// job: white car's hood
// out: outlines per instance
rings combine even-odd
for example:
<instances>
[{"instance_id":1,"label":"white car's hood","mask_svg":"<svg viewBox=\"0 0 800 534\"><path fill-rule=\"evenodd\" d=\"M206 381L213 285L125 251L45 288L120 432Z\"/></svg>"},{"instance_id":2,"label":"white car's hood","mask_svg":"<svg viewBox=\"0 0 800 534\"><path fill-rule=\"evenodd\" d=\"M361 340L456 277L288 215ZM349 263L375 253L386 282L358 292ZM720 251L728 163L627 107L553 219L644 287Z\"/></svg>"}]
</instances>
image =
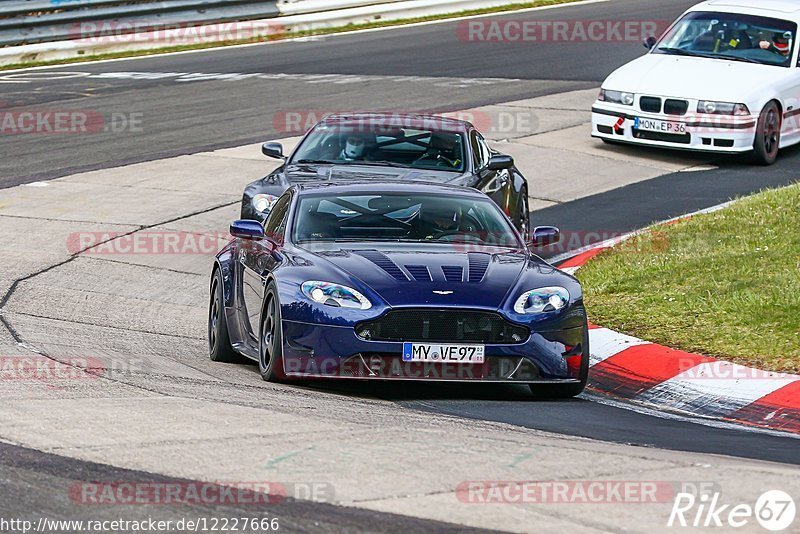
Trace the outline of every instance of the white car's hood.
<instances>
[{"instance_id":1,"label":"white car's hood","mask_svg":"<svg viewBox=\"0 0 800 534\"><path fill-rule=\"evenodd\" d=\"M606 89L645 94L692 99L750 103L759 92L792 74L793 70L787 68L742 62L659 54L648 54L627 64L612 73L602 85Z\"/></svg>"}]
</instances>

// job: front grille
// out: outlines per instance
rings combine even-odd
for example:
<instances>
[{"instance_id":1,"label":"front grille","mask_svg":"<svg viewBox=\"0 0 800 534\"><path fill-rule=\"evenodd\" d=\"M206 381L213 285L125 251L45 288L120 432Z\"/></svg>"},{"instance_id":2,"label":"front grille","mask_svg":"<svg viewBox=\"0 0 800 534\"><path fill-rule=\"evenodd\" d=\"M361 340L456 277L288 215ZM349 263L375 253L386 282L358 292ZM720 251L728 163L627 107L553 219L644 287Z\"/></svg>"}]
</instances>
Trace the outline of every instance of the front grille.
<instances>
[{"instance_id":1,"label":"front grille","mask_svg":"<svg viewBox=\"0 0 800 534\"><path fill-rule=\"evenodd\" d=\"M656 113L661 113L661 108L662 102L660 98L656 97L648 97L644 96L640 98L640 107L642 111Z\"/></svg>"},{"instance_id":2,"label":"front grille","mask_svg":"<svg viewBox=\"0 0 800 534\"><path fill-rule=\"evenodd\" d=\"M664 112L665 114L681 116L685 115L688 110L689 103L685 100L667 99L664 104Z\"/></svg>"},{"instance_id":3,"label":"front grille","mask_svg":"<svg viewBox=\"0 0 800 534\"><path fill-rule=\"evenodd\" d=\"M691 134L672 134L635 129L632 130L635 138L648 140L686 144L691 144Z\"/></svg>"},{"instance_id":4,"label":"front grille","mask_svg":"<svg viewBox=\"0 0 800 534\"><path fill-rule=\"evenodd\" d=\"M364 340L403 342L418 341L452 343L460 342L494 344L518 344L527 340L531 333L528 328L507 321L498 313L453 309L443 310L421 309L409 309L405 310L392 310L380 318L356 324L356 334Z\"/></svg>"}]
</instances>

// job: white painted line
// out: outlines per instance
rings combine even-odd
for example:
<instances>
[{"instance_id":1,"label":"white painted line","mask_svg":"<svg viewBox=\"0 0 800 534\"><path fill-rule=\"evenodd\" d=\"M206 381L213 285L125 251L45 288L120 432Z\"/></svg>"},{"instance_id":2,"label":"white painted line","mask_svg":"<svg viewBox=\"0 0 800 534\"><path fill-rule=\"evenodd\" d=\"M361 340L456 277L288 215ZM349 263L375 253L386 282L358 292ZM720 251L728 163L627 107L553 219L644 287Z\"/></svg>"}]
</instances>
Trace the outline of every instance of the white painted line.
<instances>
[{"instance_id":1,"label":"white painted line","mask_svg":"<svg viewBox=\"0 0 800 534\"><path fill-rule=\"evenodd\" d=\"M650 344L649 342L605 328L589 329L590 366L597 364L631 347Z\"/></svg>"},{"instance_id":2,"label":"white painted line","mask_svg":"<svg viewBox=\"0 0 800 534\"><path fill-rule=\"evenodd\" d=\"M637 400L667 407L673 409L707 415L723 416L742 408L783 387L798 380L797 376L766 372L723 361L716 361L699 364L654 387L638 396Z\"/></svg>"}]
</instances>

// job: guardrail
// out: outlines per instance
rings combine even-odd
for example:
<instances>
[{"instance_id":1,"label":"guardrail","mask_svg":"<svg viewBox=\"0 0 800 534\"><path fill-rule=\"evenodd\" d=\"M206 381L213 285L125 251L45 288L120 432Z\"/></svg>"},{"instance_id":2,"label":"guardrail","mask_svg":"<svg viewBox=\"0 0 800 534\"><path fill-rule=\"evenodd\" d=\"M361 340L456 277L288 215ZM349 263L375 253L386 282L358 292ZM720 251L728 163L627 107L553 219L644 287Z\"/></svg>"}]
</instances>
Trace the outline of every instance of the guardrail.
<instances>
[{"instance_id":1,"label":"guardrail","mask_svg":"<svg viewBox=\"0 0 800 534\"><path fill-rule=\"evenodd\" d=\"M0 1L0 46L6 46L57 41L75 38L79 32L82 38L97 37L110 28L117 34L147 31L157 28L182 27L196 25L271 18L286 15L314 13L394 2L399 0L296 0L292 1L234 0L25 0Z\"/></svg>"},{"instance_id":2,"label":"guardrail","mask_svg":"<svg viewBox=\"0 0 800 534\"><path fill-rule=\"evenodd\" d=\"M81 56L87 57L102 54L268 37L275 35L287 36L305 30L318 31L325 28L459 12L465 10L513 4L521 0L216 0L0 0L0 65L14 65L37 61L61 60Z\"/></svg>"},{"instance_id":3,"label":"guardrail","mask_svg":"<svg viewBox=\"0 0 800 534\"><path fill-rule=\"evenodd\" d=\"M110 29L119 34L147 31L157 27L186 26L242 20L273 18L281 15L276 1L232 0L174 0L156 1L150 0L137 2L114 0L33 0L26 2L0 2L0 46L6 46L67 40L78 37L85 38L95 37Z\"/></svg>"}]
</instances>

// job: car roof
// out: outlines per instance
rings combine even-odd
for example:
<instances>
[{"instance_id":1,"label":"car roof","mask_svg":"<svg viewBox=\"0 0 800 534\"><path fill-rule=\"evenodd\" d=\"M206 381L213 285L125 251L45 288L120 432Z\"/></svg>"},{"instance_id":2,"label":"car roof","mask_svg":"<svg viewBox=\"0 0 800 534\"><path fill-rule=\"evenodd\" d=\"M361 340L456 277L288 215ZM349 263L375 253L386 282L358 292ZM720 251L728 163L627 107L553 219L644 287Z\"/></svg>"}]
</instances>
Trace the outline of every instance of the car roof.
<instances>
[{"instance_id":1,"label":"car roof","mask_svg":"<svg viewBox=\"0 0 800 534\"><path fill-rule=\"evenodd\" d=\"M459 132L463 133L474 127L470 122L464 120L433 114L385 112L358 112L360 113L333 114L324 118L319 124L349 124L368 125L378 127L419 129L426 130L435 130Z\"/></svg>"},{"instance_id":2,"label":"car roof","mask_svg":"<svg viewBox=\"0 0 800 534\"><path fill-rule=\"evenodd\" d=\"M800 14L800 1L796 0L759 0L755 2L752 0L709 0L693 7L690 11L718 10L728 12L739 12L747 14L755 14L774 17L782 15L789 15L792 20L797 21Z\"/></svg>"},{"instance_id":3,"label":"car roof","mask_svg":"<svg viewBox=\"0 0 800 534\"><path fill-rule=\"evenodd\" d=\"M344 193L353 194L400 193L412 195L419 194L435 194L469 196L489 199L486 195L473 188L448 184L421 182L379 180L381 181L338 181L332 182L324 181L295 184L291 187L302 196L325 192L333 194L340 194Z\"/></svg>"}]
</instances>

